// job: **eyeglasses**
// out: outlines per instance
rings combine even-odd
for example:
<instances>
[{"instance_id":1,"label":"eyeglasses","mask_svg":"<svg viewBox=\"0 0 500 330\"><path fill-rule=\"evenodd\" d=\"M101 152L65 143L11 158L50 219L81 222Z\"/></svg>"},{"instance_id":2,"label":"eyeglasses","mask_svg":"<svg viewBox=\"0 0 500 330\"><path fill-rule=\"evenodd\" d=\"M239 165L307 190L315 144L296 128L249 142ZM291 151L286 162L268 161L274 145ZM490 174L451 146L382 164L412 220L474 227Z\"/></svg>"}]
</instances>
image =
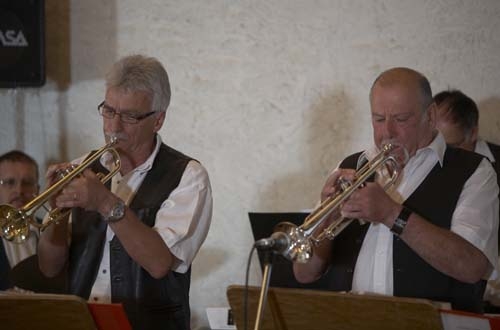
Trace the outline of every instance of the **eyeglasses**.
<instances>
[{"instance_id":1,"label":"eyeglasses","mask_svg":"<svg viewBox=\"0 0 500 330\"><path fill-rule=\"evenodd\" d=\"M5 187L9 189L13 189L14 188L19 184L24 189L33 189L37 187L37 183L35 180L29 179L23 179L19 180L12 178L8 178L6 179L0 179L0 186Z\"/></svg>"},{"instance_id":2,"label":"eyeglasses","mask_svg":"<svg viewBox=\"0 0 500 330\"><path fill-rule=\"evenodd\" d=\"M129 124L135 124L144 119L158 112L156 111L149 112L145 114L138 115L127 113L122 113L118 112L113 108L106 105L104 101L98 105L97 109L100 115L104 117L109 119L113 119L117 114L119 117L121 122Z\"/></svg>"}]
</instances>

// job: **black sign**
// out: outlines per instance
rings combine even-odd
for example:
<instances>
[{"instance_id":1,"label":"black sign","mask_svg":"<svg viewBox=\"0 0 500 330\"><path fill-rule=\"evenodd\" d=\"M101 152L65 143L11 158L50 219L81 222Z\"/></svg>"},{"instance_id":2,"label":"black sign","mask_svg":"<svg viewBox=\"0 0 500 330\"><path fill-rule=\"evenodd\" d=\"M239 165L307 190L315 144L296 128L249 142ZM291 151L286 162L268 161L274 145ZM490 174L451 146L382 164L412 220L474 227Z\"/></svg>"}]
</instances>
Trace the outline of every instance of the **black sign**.
<instances>
[{"instance_id":1,"label":"black sign","mask_svg":"<svg viewBox=\"0 0 500 330\"><path fill-rule=\"evenodd\" d=\"M44 0L0 0L0 87L9 88L35 86L42 86L45 82L44 16Z\"/></svg>"}]
</instances>

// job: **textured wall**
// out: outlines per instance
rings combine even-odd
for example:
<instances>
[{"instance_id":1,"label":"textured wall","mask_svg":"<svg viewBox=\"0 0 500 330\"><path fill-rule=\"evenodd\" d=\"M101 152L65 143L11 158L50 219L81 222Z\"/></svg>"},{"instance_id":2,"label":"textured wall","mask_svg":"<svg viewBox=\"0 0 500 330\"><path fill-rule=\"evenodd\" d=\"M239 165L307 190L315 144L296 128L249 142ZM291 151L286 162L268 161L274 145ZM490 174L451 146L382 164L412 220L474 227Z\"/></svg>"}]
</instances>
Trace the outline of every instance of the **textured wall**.
<instances>
[{"instance_id":1,"label":"textured wall","mask_svg":"<svg viewBox=\"0 0 500 330\"><path fill-rule=\"evenodd\" d=\"M191 296L194 328L207 328L205 307L226 306L225 288L230 284L243 283L246 261L252 242L247 211L286 211L310 208L317 198L327 172L345 155L368 145L372 139L368 111L368 89L377 74L391 66L410 66L429 76L434 92L449 87L460 88L478 102L481 111L480 134L500 144L500 58L500 2L496 0L471 1L459 0L363 0L191 1L154 0L147 1L47 0L47 84L41 89L0 90L0 153L12 148L24 149L40 161L43 168L50 162L74 158L103 143L96 106L103 98L103 75L106 68L120 56L138 52L156 56L167 66L173 89L172 104L161 134L166 142L198 159L207 167L212 181L215 204L213 223L209 236L194 264ZM255 260L250 278L253 284L261 283Z\"/></svg>"}]
</instances>

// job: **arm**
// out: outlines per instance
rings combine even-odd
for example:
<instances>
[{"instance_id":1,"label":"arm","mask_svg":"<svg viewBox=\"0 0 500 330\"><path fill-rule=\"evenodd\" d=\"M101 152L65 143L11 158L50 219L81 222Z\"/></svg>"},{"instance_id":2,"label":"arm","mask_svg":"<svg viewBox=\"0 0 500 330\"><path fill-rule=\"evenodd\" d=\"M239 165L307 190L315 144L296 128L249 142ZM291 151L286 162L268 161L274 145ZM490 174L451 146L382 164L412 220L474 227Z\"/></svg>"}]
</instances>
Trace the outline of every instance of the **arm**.
<instances>
[{"instance_id":1,"label":"arm","mask_svg":"<svg viewBox=\"0 0 500 330\"><path fill-rule=\"evenodd\" d=\"M420 256L436 269L460 281L471 283L476 282L482 278L486 278L496 258L488 252L496 249L497 240L492 235L498 231L498 201L496 197L498 192L493 169L486 163L482 163L465 184L453 215L451 230L444 229L434 225L419 215L414 213L410 217L406 226L400 238L406 243ZM373 222L380 222L391 228L402 207L388 196L378 184L370 183L363 188L353 194L342 210L345 216L357 217Z\"/></svg>"},{"instance_id":2,"label":"arm","mask_svg":"<svg viewBox=\"0 0 500 330\"><path fill-rule=\"evenodd\" d=\"M45 230L40 233L40 238L38 244L38 257L39 267L42 273L48 277L53 277L59 274L63 269L67 261L68 257L69 248L68 244L69 216L67 216L60 220L59 223L49 225ZM49 166L46 175L46 180L49 187L59 179L58 175L58 171L67 168L71 165L68 163L62 163ZM52 208L56 207L56 202L54 197L49 201Z\"/></svg>"},{"instance_id":3,"label":"arm","mask_svg":"<svg viewBox=\"0 0 500 330\"><path fill-rule=\"evenodd\" d=\"M201 212L204 218L208 218L208 224L199 227L208 231L208 226L211 214L211 197L209 187L203 186L199 181L205 178L208 185L208 177L203 170L204 177L193 177L188 165L178 186L170 195L169 199L165 201L156 216L154 228L152 228L142 223L130 209L126 208L124 217L118 222L109 225L131 258L147 271L155 278L160 278L164 276L179 262L178 258L185 258L175 250L175 241L171 238L166 240L164 236L175 234L179 236L177 240L189 240L190 229L193 225L193 231L199 232L197 225ZM104 216L108 215L118 198L103 186L91 171L86 171L82 177L71 182L58 199L58 205L65 207L82 207L88 210L95 210ZM178 222L185 226L185 230L174 226ZM209 209L209 216L199 210ZM209 196L210 205L207 205L207 199L199 197ZM170 250L174 244L174 251ZM75 193L78 198L74 199Z\"/></svg>"},{"instance_id":4,"label":"arm","mask_svg":"<svg viewBox=\"0 0 500 330\"><path fill-rule=\"evenodd\" d=\"M325 272L329 266L332 254L332 240L326 239L316 246L313 243L313 251L311 259L306 263L301 263L295 262L293 265L294 274L298 282L303 283L310 283L320 278ZM321 197L322 204L328 198L339 193L338 184L338 179L341 177L352 180L355 172L354 170L344 169L336 169L331 174L327 180L322 190ZM337 219L340 215L337 210L335 211L317 227L313 234L315 236L320 233L331 224L332 220Z\"/></svg>"}]
</instances>

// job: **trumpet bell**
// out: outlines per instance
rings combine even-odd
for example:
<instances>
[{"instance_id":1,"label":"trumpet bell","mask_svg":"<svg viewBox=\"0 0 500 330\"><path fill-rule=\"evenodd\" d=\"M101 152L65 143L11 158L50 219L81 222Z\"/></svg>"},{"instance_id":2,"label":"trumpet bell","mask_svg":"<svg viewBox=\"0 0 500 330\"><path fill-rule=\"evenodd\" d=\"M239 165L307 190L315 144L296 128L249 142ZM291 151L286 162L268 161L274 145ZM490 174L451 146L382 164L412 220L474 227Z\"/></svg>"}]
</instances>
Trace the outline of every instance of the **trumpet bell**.
<instances>
[{"instance_id":1,"label":"trumpet bell","mask_svg":"<svg viewBox=\"0 0 500 330\"><path fill-rule=\"evenodd\" d=\"M25 219L27 218L24 212L10 205L0 205L0 224L1 236L7 240L12 241L16 243L22 243L28 238L29 234L29 222Z\"/></svg>"}]
</instances>

